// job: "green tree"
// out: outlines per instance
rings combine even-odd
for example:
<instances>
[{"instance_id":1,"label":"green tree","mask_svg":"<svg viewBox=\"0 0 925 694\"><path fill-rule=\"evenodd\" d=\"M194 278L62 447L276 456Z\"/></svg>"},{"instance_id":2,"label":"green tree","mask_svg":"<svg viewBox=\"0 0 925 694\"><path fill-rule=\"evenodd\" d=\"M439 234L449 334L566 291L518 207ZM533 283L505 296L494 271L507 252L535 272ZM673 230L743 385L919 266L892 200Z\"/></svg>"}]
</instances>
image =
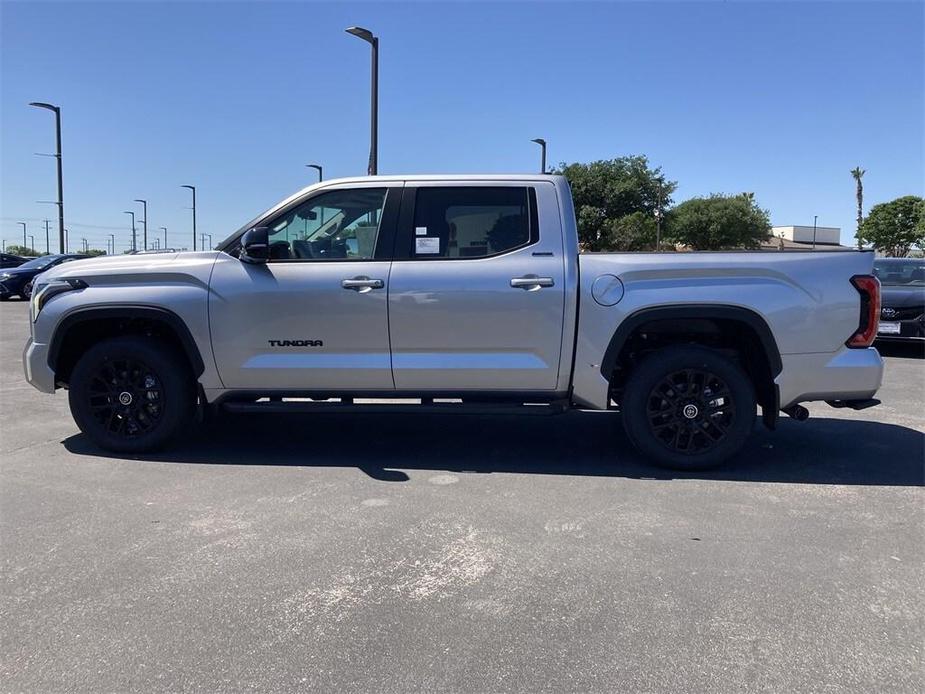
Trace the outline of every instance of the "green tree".
<instances>
[{"instance_id":1,"label":"green tree","mask_svg":"<svg viewBox=\"0 0 925 694\"><path fill-rule=\"evenodd\" d=\"M913 246L921 249L925 248L925 227L923 198L910 195L895 199L889 202L874 205L860 227L860 236L863 241L872 245L879 251L892 257L905 257Z\"/></svg>"},{"instance_id":2,"label":"green tree","mask_svg":"<svg viewBox=\"0 0 925 694\"><path fill-rule=\"evenodd\" d=\"M857 220L857 225L856 234L859 250L861 249L862 243L860 230L862 225L863 217L863 189L862 178L866 172L863 168L857 167L850 172L856 183Z\"/></svg>"},{"instance_id":3,"label":"green tree","mask_svg":"<svg viewBox=\"0 0 925 694\"><path fill-rule=\"evenodd\" d=\"M581 249L587 251L633 250L624 243L636 244L642 218L619 223L622 218L638 213L653 219L651 248L654 248L654 215L659 206L663 209L671 203L671 193L676 189L677 183L666 179L660 168L651 168L646 157L637 155L586 163L561 164L552 172L562 174L569 180L575 206Z\"/></svg>"},{"instance_id":4,"label":"green tree","mask_svg":"<svg viewBox=\"0 0 925 694\"><path fill-rule=\"evenodd\" d=\"M770 225L768 212L758 207L756 203L742 195L728 196L715 194L705 198L693 198L680 204L670 211L667 216L669 239L697 250L712 250L750 248L757 248L770 237Z\"/></svg>"},{"instance_id":5,"label":"green tree","mask_svg":"<svg viewBox=\"0 0 925 694\"><path fill-rule=\"evenodd\" d=\"M46 253L38 251L27 246L13 244L15 245L7 245L5 251L7 253L20 256L28 257L46 255Z\"/></svg>"},{"instance_id":6,"label":"green tree","mask_svg":"<svg viewBox=\"0 0 925 694\"><path fill-rule=\"evenodd\" d=\"M654 250L656 243L656 220L655 215L640 211L626 215L609 223L609 235L615 247L623 251L641 251Z\"/></svg>"},{"instance_id":7,"label":"green tree","mask_svg":"<svg viewBox=\"0 0 925 694\"><path fill-rule=\"evenodd\" d=\"M96 256L100 256L107 255L107 251L100 249L89 248L84 254L92 257Z\"/></svg>"}]
</instances>

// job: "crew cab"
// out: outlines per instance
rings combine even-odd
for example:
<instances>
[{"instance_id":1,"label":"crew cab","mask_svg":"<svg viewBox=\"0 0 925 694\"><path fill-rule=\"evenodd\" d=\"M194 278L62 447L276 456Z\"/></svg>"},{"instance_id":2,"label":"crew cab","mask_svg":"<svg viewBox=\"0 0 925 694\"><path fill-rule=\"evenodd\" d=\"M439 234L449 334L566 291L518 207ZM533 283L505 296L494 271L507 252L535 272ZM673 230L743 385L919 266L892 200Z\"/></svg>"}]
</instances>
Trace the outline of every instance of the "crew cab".
<instances>
[{"instance_id":1,"label":"crew cab","mask_svg":"<svg viewBox=\"0 0 925 694\"><path fill-rule=\"evenodd\" d=\"M132 453L162 446L182 432L198 411L326 411L345 408L550 413L571 409L616 410L634 446L656 463L685 468L714 466L737 453L753 429L759 407L764 425L773 428L781 411L802 419L807 413L798 403L817 400L857 409L874 405L882 374L882 359L871 345L878 331L879 289L869 252L769 253L762 252L581 254L568 181L554 175L470 175L466 176L381 176L324 181L296 193L231 234L215 251L108 257L64 265L43 274L31 298L32 333L24 352L26 380L43 392L67 387L71 411L80 429L100 447ZM389 403L397 399L414 399L414 405Z\"/></svg>"}]
</instances>

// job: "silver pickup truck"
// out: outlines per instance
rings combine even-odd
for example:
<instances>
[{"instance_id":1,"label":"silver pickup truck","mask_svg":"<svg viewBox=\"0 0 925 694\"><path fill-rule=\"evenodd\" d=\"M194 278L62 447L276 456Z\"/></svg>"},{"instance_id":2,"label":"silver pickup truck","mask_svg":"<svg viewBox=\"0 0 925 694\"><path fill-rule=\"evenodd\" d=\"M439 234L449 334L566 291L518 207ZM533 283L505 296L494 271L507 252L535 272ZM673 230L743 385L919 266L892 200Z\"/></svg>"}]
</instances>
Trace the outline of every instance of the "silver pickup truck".
<instances>
[{"instance_id":1,"label":"silver pickup truck","mask_svg":"<svg viewBox=\"0 0 925 694\"><path fill-rule=\"evenodd\" d=\"M759 406L764 425L773 429L781 411L802 420L807 416L801 402L819 400L858 410L875 404L883 366L873 344L879 316L879 283L871 274L871 252L580 254L572 198L565 178L545 175L386 176L325 181L293 195L230 235L215 251L108 257L65 264L39 277L31 298L32 333L24 352L25 378L43 393L67 387L71 411L80 429L100 447L132 453L165 445L201 413L220 408L239 412L326 411L345 409L552 414L568 409L617 410L631 442L652 461L685 469L715 465L736 454L752 431Z\"/></svg>"}]
</instances>

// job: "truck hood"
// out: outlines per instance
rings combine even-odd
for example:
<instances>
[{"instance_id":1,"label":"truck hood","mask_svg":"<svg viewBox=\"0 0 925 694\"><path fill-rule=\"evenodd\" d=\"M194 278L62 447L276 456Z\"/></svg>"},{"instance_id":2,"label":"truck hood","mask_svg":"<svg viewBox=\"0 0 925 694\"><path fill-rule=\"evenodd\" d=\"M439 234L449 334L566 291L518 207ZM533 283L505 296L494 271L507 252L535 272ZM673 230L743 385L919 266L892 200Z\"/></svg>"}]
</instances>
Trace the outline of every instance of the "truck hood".
<instances>
[{"instance_id":1,"label":"truck hood","mask_svg":"<svg viewBox=\"0 0 925 694\"><path fill-rule=\"evenodd\" d=\"M135 284L162 283L166 280L194 277L207 282L210 270L220 252L216 251L205 252L187 252L109 256L103 256L64 263L43 273L39 281L43 282L55 279L75 278L82 279L91 284Z\"/></svg>"},{"instance_id":2,"label":"truck hood","mask_svg":"<svg viewBox=\"0 0 925 694\"><path fill-rule=\"evenodd\" d=\"M883 307L900 308L904 308L925 305L925 287L921 286L895 286L885 285L881 287L881 298Z\"/></svg>"}]
</instances>

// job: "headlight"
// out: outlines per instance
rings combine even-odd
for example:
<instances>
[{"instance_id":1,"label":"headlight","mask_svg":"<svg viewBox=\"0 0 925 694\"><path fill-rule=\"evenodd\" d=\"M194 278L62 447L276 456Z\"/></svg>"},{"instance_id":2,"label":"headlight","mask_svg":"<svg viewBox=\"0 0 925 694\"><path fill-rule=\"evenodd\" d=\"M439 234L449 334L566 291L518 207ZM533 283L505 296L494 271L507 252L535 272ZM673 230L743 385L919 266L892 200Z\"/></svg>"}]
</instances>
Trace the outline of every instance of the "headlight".
<instances>
[{"instance_id":1,"label":"headlight","mask_svg":"<svg viewBox=\"0 0 925 694\"><path fill-rule=\"evenodd\" d=\"M9 273L0 273L0 281L2 281L8 279L13 276Z\"/></svg>"},{"instance_id":2,"label":"headlight","mask_svg":"<svg viewBox=\"0 0 925 694\"><path fill-rule=\"evenodd\" d=\"M87 283L79 279L56 279L40 283L34 285L31 297L30 306L31 319L34 323L40 312L52 297L65 292L87 288Z\"/></svg>"}]
</instances>

